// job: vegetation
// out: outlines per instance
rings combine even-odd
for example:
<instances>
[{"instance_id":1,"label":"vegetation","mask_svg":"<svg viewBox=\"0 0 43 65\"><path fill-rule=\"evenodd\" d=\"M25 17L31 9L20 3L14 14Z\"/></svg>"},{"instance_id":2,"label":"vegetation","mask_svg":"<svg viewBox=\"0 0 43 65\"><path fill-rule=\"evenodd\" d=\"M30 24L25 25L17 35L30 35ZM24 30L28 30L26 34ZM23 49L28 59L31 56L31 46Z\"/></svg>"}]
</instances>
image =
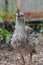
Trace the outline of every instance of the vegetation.
<instances>
[{"instance_id":1,"label":"vegetation","mask_svg":"<svg viewBox=\"0 0 43 65\"><path fill-rule=\"evenodd\" d=\"M0 4L1 2L0 7L0 22L4 23L5 22L9 21L9 23L11 19L13 23L14 22L16 21L16 0L11 1L13 0L0 0ZM5 37L10 35L12 33L10 32L6 29L4 28L3 30L1 27L2 31L1 30L0 35L2 35L2 39L0 36L1 39L0 40L5 39ZM33 25L31 26L36 27L39 32L43 33L43 24L40 24L40 25L36 23L35 24L37 25ZM43 23L43 19L42 21L39 22ZM2 3L2 1L3 1L3 2ZM3 3L4 3L4 4L3 5Z\"/></svg>"}]
</instances>

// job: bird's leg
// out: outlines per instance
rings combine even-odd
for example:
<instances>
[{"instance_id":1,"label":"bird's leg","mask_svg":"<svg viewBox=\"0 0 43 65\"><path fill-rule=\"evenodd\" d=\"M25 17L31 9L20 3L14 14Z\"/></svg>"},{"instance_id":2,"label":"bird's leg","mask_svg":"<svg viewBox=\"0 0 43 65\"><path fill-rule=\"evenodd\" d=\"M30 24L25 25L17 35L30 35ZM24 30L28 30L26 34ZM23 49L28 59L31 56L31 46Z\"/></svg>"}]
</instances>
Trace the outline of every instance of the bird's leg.
<instances>
[{"instance_id":1,"label":"bird's leg","mask_svg":"<svg viewBox=\"0 0 43 65\"><path fill-rule=\"evenodd\" d=\"M22 65L25 65L25 61L23 55L21 53L22 59Z\"/></svg>"},{"instance_id":2,"label":"bird's leg","mask_svg":"<svg viewBox=\"0 0 43 65\"><path fill-rule=\"evenodd\" d=\"M32 65L32 53L30 53L30 65Z\"/></svg>"}]
</instances>

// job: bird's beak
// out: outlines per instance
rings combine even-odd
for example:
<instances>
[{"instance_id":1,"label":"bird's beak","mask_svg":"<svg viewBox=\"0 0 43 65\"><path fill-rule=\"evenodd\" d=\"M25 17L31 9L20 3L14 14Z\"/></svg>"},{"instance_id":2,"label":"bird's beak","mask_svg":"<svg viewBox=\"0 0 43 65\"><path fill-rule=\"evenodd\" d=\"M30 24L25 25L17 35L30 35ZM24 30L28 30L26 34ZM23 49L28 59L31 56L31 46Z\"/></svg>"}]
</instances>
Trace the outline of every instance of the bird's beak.
<instances>
[{"instance_id":1,"label":"bird's beak","mask_svg":"<svg viewBox=\"0 0 43 65\"><path fill-rule=\"evenodd\" d=\"M17 19L19 16L17 12L16 15Z\"/></svg>"}]
</instances>

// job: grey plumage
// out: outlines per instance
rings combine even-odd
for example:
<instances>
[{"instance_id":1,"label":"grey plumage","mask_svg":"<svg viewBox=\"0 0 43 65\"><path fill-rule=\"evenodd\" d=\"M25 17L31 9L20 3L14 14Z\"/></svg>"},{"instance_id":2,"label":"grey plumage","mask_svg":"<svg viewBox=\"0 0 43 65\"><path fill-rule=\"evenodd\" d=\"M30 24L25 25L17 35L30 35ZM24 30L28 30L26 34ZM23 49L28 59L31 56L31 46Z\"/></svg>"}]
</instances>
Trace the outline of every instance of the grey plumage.
<instances>
[{"instance_id":1,"label":"grey plumage","mask_svg":"<svg viewBox=\"0 0 43 65\"><path fill-rule=\"evenodd\" d=\"M30 54L32 51L36 46L39 42L37 35L33 32L32 33L33 29L27 26L25 26L24 19L24 18L20 16L21 17L16 17L16 21L15 30L12 37L11 41L11 45L12 45L14 49L20 49L20 47L24 47Z\"/></svg>"}]
</instances>

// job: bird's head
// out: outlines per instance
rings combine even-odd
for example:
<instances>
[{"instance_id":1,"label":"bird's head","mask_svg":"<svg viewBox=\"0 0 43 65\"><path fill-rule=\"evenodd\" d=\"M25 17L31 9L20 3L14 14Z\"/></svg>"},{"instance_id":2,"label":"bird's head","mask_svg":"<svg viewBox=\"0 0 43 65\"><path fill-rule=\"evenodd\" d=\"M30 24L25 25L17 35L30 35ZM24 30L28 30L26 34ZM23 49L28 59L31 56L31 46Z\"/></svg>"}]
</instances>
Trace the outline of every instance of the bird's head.
<instances>
[{"instance_id":1,"label":"bird's head","mask_svg":"<svg viewBox=\"0 0 43 65\"><path fill-rule=\"evenodd\" d=\"M21 22L25 21L24 20L24 14L18 10L16 14L16 18Z\"/></svg>"}]
</instances>

